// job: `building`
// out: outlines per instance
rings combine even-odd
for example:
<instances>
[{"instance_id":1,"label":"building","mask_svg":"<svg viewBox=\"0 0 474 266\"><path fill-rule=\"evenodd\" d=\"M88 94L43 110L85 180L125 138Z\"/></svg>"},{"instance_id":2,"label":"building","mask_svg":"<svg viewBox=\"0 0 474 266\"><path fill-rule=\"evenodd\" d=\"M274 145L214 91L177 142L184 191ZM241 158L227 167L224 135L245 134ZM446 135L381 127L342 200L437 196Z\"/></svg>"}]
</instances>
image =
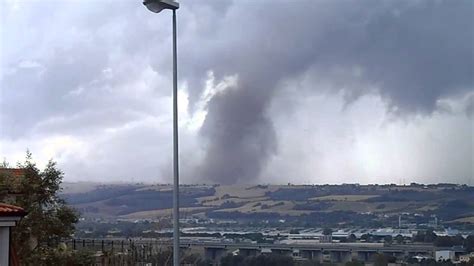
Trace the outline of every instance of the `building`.
<instances>
[{"instance_id":1,"label":"building","mask_svg":"<svg viewBox=\"0 0 474 266\"><path fill-rule=\"evenodd\" d=\"M459 234L460 234L459 230L448 228L449 229L445 229L442 231L434 231L434 234L436 234L436 236L455 236Z\"/></svg>"},{"instance_id":2,"label":"building","mask_svg":"<svg viewBox=\"0 0 474 266\"><path fill-rule=\"evenodd\" d=\"M464 262L468 263L470 260L474 260L474 252L469 253L471 254L460 255L459 258L459 262Z\"/></svg>"},{"instance_id":3,"label":"building","mask_svg":"<svg viewBox=\"0 0 474 266\"><path fill-rule=\"evenodd\" d=\"M15 201L17 197L22 195L24 191L21 191L21 183L25 175L25 170L18 168L0 168L0 202L6 202L10 203Z\"/></svg>"},{"instance_id":4,"label":"building","mask_svg":"<svg viewBox=\"0 0 474 266\"><path fill-rule=\"evenodd\" d=\"M439 250L435 252L435 260L438 261L442 261L449 260L454 261L455 259L455 251L451 250Z\"/></svg>"},{"instance_id":5,"label":"building","mask_svg":"<svg viewBox=\"0 0 474 266\"><path fill-rule=\"evenodd\" d=\"M11 228L15 226L20 219L26 215L26 212L22 208L8 204L0 203L0 266L6 266L10 265L14 266L19 265L18 259L12 247L11 238Z\"/></svg>"}]
</instances>

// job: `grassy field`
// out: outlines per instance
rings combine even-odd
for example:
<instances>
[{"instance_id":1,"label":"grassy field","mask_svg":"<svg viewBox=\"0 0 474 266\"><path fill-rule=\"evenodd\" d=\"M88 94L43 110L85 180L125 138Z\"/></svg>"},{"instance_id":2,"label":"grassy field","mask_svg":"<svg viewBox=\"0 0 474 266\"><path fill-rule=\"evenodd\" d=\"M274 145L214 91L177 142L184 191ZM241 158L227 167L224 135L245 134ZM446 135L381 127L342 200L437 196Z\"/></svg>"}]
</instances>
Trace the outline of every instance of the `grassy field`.
<instances>
[{"instance_id":1,"label":"grassy field","mask_svg":"<svg viewBox=\"0 0 474 266\"><path fill-rule=\"evenodd\" d=\"M155 219L161 217L171 216L172 214L172 209L164 209L160 210L155 210L136 212L125 215L120 216L120 218L125 219ZM188 208L180 208L180 210L181 216L185 216L203 212L212 208L208 207L190 207Z\"/></svg>"},{"instance_id":2,"label":"grassy field","mask_svg":"<svg viewBox=\"0 0 474 266\"><path fill-rule=\"evenodd\" d=\"M246 199L259 198L265 196L269 192L275 191L281 187L279 186L249 186L227 185L222 185L215 187L215 195L208 197L199 198L199 200L206 200L218 197L219 198L224 197L222 196L237 197L242 199Z\"/></svg>"},{"instance_id":3,"label":"grassy field","mask_svg":"<svg viewBox=\"0 0 474 266\"><path fill-rule=\"evenodd\" d=\"M330 195L328 196L324 196L311 198L308 200L321 201L348 201L353 202L358 201L362 201L366 200L370 198L376 197L379 195Z\"/></svg>"},{"instance_id":4,"label":"grassy field","mask_svg":"<svg viewBox=\"0 0 474 266\"><path fill-rule=\"evenodd\" d=\"M202 206L220 206L226 202L243 203L254 203L269 199L266 197L246 198L240 198L236 197L232 198L220 198L216 197L213 199L209 199L205 201L201 201Z\"/></svg>"},{"instance_id":5,"label":"grassy field","mask_svg":"<svg viewBox=\"0 0 474 266\"><path fill-rule=\"evenodd\" d=\"M471 217L466 217L458 219L451 221L449 222L454 223L465 223L474 224L474 216L469 216Z\"/></svg>"},{"instance_id":6,"label":"grassy field","mask_svg":"<svg viewBox=\"0 0 474 266\"><path fill-rule=\"evenodd\" d=\"M428 217L433 214L440 215L443 220L458 223L474 223L474 205L469 202L474 202L474 194L471 187L451 187L426 188L418 186L411 187L387 186L332 185L324 186L301 186L263 185L253 186L223 185L219 186L202 185L198 186L184 186L181 190L181 211L187 215L198 215L202 217L218 212L223 218L228 213L234 213L249 214L274 214L294 216L323 213L327 215L331 213L349 212L361 214L367 214L395 216L402 213L409 213L414 214L425 213ZM64 183L64 195L70 204L81 212L84 217L97 217L131 219L152 219L171 215L172 197L172 185L116 184L80 183Z\"/></svg>"},{"instance_id":7,"label":"grassy field","mask_svg":"<svg viewBox=\"0 0 474 266\"><path fill-rule=\"evenodd\" d=\"M302 210L294 210L295 203L290 201L282 201L265 200L261 201L257 201L246 203L245 205L235 208L229 208L216 210L216 212L233 212L237 211L243 213L277 213L283 215L299 216L298 215L310 213L312 211Z\"/></svg>"},{"instance_id":8,"label":"grassy field","mask_svg":"<svg viewBox=\"0 0 474 266\"><path fill-rule=\"evenodd\" d=\"M75 183L65 182L61 184L62 193L65 194L84 193L94 190L99 186L103 184L91 182L79 182Z\"/></svg>"}]
</instances>

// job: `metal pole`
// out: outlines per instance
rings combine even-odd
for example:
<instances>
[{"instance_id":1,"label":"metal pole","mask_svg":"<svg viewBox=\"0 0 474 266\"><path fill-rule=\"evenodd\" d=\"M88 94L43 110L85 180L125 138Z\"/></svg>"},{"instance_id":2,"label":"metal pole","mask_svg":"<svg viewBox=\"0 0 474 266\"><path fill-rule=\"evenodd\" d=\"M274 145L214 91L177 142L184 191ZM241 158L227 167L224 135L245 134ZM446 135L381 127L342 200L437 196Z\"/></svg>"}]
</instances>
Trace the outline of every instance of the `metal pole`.
<instances>
[{"instance_id":1,"label":"metal pole","mask_svg":"<svg viewBox=\"0 0 474 266\"><path fill-rule=\"evenodd\" d=\"M173 233L173 266L179 266L180 262L179 257L179 175L178 152L178 111L177 78L177 50L176 15L176 11L177 10L173 9L173 157L174 179L173 202Z\"/></svg>"}]
</instances>

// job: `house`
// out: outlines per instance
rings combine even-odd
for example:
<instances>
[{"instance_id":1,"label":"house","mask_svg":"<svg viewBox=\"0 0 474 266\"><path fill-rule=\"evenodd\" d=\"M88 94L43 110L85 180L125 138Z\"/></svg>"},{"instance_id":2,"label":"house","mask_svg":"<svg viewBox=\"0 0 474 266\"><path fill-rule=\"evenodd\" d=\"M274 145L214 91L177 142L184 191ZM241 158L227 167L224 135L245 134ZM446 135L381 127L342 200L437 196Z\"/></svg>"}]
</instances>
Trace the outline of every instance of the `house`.
<instances>
[{"instance_id":1,"label":"house","mask_svg":"<svg viewBox=\"0 0 474 266\"><path fill-rule=\"evenodd\" d=\"M10 203L15 201L17 197L22 195L23 193L20 188L21 188L21 183L25 177L25 170L18 168L0 168L0 202L6 202Z\"/></svg>"},{"instance_id":2,"label":"house","mask_svg":"<svg viewBox=\"0 0 474 266\"><path fill-rule=\"evenodd\" d=\"M19 220L27 214L22 208L12 205L0 203L0 266L6 266L10 265L14 266L19 265L18 259L16 256L11 243L11 228L16 226Z\"/></svg>"},{"instance_id":3,"label":"house","mask_svg":"<svg viewBox=\"0 0 474 266\"><path fill-rule=\"evenodd\" d=\"M455 257L455 251L451 250L439 250L435 252L435 260L438 261L445 261L447 260L454 261Z\"/></svg>"}]
</instances>

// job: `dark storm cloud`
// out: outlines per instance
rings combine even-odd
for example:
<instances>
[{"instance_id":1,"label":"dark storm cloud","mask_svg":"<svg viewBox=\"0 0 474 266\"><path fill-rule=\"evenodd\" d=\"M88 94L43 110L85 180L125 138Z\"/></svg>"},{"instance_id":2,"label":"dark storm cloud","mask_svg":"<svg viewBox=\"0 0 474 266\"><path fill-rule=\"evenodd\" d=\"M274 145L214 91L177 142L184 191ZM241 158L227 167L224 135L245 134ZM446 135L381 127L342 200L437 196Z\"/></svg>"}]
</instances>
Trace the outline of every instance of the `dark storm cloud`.
<instances>
[{"instance_id":1,"label":"dark storm cloud","mask_svg":"<svg viewBox=\"0 0 474 266\"><path fill-rule=\"evenodd\" d=\"M221 183L250 182L259 176L260 171L269 157L276 149L275 134L266 110L280 82L311 69L320 76L335 79L335 91L344 90L350 99L364 94L374 87L388 103L391 111L401 114L422 113L429 114L435 109L440 98L473 89L472 1L439 1L401 2L368 1L360 2L338 1L272 1L237 2L220 15L217 33L200 43L199 47L207 47L202 50L186 50L181 52L185 76L202 77L205 70L213 69L217 77L236 73L240 76L237 90L230 90L212 99L209 105L209 112L201 132L209 143L205 160L201 169L202 177ZM362 78L366 87L350 85ZM191 84L191 90L198 88L199 84Z\"/></svg>"},{"instance_id":2,"label":"dark storm cloud","mask_svg":"<svg viewBox=\"0 0 474 266\"><path fill-rule=\"evenodd\" d=\"M192 111L201 94L207 71L212 70L217 80L227 75L238 75L238 86L218 94L209 101L208 113L199 135L206 140L204 160L195 172L202 179L221 183L256 182L269 158L279 150L272 118L275 113L268 113L269 105L279 97L278 90L286 80L309 74L327 85L331 92L344 94L348 103L367 93L378 93L394 113L405 115L417 113L431 114L437 107L438 100L453 95L462 95L473 88L473 1L329 1L291 0L229 1L213 0L199 1L183 0L178 13L179 79L187 82ZM34 130L42 131L45 135L57 133L75 134L80 137L84 134L138 120L142 117L163 115L163 110L152 107L157 103L149 100L170 94L168 81L145 84L155 92L143 93L136 89L136 80L147 79L140 73L151 66L161 75L171 77L170 15L168 11L158 15L147 12L139 1L100 1L72 2L42 1L41 3L27 2L19 14L12 13L13 24L20 15L28 16L22 27L2 30L2 39L7 40L7 59L2 58L2 66L16 71L1 73L1 138L6 139L20 138ZM113 141L113 146L100 144L113 153L117 147L128 147L130 138L141 137L130 133ZM24 59L38 60L40 68L16 68L17 63ZM104 77L104 70L111 68L111 77ZM315 84L313 90L328 90ZM465 111L472 113L472 101ZM44 12L37 13L39 4ZM286 109L272 112L290 112Z\"/></svg>"}]
</instances>

